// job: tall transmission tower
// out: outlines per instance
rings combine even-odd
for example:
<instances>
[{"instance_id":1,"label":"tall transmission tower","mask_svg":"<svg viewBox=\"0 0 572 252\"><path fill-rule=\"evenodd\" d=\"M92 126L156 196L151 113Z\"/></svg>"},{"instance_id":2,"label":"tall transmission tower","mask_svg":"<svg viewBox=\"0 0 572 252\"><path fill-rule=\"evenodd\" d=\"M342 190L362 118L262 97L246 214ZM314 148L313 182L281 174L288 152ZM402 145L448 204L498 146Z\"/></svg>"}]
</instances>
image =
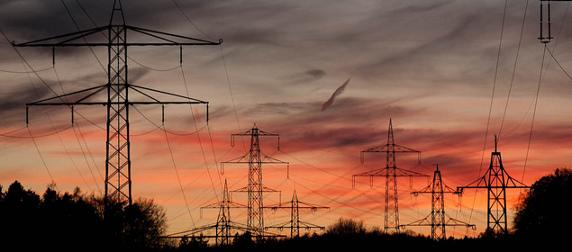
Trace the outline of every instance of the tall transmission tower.
<instances>
[{"instance_id":1,"label":"tall transmission tower","mask_svg":"<svg viewBox=\"0 0 572 252\"><path fill-rule=\"evenodd\" d=\"M317 211L319 209L329 209L329 207L312 204L299 201L295 189L291 201L285 203L290 204L283 207L281 203L279 206L268 207L274 210L279 209L291 209L291 220L284 223L271 226L264 228L273 228L280 229L289 228L291 232L290 237L299 237L300 233L300 228L307 229L307 230L314 229L320 229L324 231L325 227L316 225L311 223L300 220L300 209L309 209L313 211Z\"/></svg>"},{"instance_id":2,"label":"tall transmission tower","mask_svg":"<svg viewBox=\"0 0 572 252\"><path fill-rule=\"evenodd\" d=\"M437 240L442 240L446 238L446 226L461 226L470 227L474 229L475 225L466 223L449 217L445 212L445 208L444 193L460 194L461 193L449 187L443 183L441 173L437 164L432 181L427 187L412 193L415 195L422 193L430 193L432 197L431 206L431 211L430 215L422 219L402 226L431 226L431 238Z\"/></svg>"},{"instance_id":3,"label":"tall transmission tower","mask_svg":"<svg viewBox=\"0 0 572 252\"><path fill-rule=\"evenodd\" d=\"M246 132L233 134L231 136L231 145L234 146L234 137L250 136L250 151L243 156L223 163L224 164L248 164L249 168L248 173L248 185L245 187L234 191L237 192L244 192L248 193L248 213L247 226L254 236L256 236L260 238L264 236L263 199L263 192L279 192L263 185L262 174L262 164L288 164L288 162L284 162L274 158L264 155L260 149L260 137L278 137L278 150L279 148L279 136L280 135L259 130L255 123L252 128Z\"/></svg>"},{"instance_id":4,"label":"tall transmission tower","mask_svg":"<svg viewBox=\"0 0 572 252\"><path fill-rule=\"evenodd\" d=\"M206 104L208 113L208 102L185 96L170 93L146 87L135 85L129 82L128 73L128 48L134 46L180 46L182 62L182 47L192 45L219 45L223 41L214 42L126 25L121 0L114 0L110 21L108 25L90 29L23 43L12 43L16 47L51 47L55 56L55 47L107 47L108 56L107 79L106 84L26 104L26 119L28 123L28 106L69 106L72 110L72 124L73 122L73 107L80 105L106 105L107 111L105 177L105 192L104 199L106 207L110 201L125 202L132 205L131 154L130 127L130 106L137 105L196 104ZM128 34L142 35L152 41L140 42L129 42ZM157 96L172 99L177 101L162 101ZM95 100L99 96L103 101ZM88 39L92 41L98 40L98 42L88 42ZM102 41L101 37L107 39Z\"/></svg>"},{"instance_id":5,"label":"tall transmission tower","mask_svg":"<svg viewBox=\"0 0 572 252\"><path fill-rule=\"evenodd\" d=\"M364 153L386 153L386 164L385 168L377 169L358 174L352 176L352 183L355 187L355 177L361 176L370 178L370 186L373 186L373 177L385 177L386 179L385 187L384 232L399 232L398 194L397 193L397 177L429 177L426 175L396 167L396 153L418 153L418 162L420 162L420 151L394 144L394 137L392 123L390 118L388 133L387 144L361 151L361 162L364 163Z\"/></svg>"},{"instance_id":6,"label":"tall transmission tower","mask_svg":"<svg viewBox=\"0 0 572 252\"><path fill-rule=\"evenodd\" d=\"M497 149L497 137L495 134L495 150L491 154L491 159L489 167L483 176L466 186L461 187L457 187L457 190L462 193L463 189L468 188L474 189L485 188L487 189L488 196L487 201L487 231L496 234L507 234L508 232L506 193L506 189L513 188L529 188L529 187L513 178L508 174L503 165L502 161L501 154Z\"/></svg>"}]
</instances>

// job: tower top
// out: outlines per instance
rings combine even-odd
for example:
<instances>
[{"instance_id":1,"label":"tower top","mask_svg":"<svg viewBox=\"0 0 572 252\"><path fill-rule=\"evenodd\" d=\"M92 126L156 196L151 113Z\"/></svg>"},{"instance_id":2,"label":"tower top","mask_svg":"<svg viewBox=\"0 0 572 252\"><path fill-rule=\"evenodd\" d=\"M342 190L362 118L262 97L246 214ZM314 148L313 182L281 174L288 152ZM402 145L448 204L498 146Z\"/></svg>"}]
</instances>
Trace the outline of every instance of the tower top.
<instances>
[{"instance_id":1,"label":"tower top","mask_svg":"<svg viewBox=\"0 0 572 252\"><path fill-rule=\"evenodd\" d=\"M114 0L113 8L111 16L109 25L125 25L125 21L121 0ZM117 11L117 16L116 14Z\"/></svg>"}]
</instances>

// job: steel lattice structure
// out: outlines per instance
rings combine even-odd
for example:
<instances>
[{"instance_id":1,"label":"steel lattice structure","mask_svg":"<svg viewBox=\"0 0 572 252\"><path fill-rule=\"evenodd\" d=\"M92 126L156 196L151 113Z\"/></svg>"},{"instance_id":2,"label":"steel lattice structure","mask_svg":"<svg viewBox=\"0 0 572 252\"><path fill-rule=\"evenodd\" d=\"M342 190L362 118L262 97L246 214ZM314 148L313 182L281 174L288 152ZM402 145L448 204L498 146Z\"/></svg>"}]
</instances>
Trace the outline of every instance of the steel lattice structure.
<instances>
[{"instance_id":1,"label":"steel lattice structure","mask_svg":"<svg viewBox=\"0 0 572 252\"><path fill-rule=\"evenodd\" d=\"M409 226L431 226L431 238L437 240L442 240L446 238L446 226L461 226L470 227L474 229L475 225L466 223L452 218L446 215L445 210L444 193L460 194L461 193L449 187L443 183L441 173L437 164L432 181L427 187L412 193L415 195L422 193L430 193L432 197L431 206L431 211L430 215L422 219L402 226L402 227Z\"/></svg>"},{"instance_id":2,"label":"steel lattice structure","mask_svg":"<svg viewBox=\"0 0 572 252\"><path fill-rule=\"evenodd\" d=\"M263 192L279 192L263 185L262 174L262 164L287 164L289 163L264 155L260 149L260 137L278 137L278 149L279 147L279 136L280 135L259 130L255 123L252 128L246 132L233 134L231 136L231 145L234 146L234 138L237 136L250 136L250 149L248 153L241 157L228 161L222 163L224 164L248 164L249 168L248 173L248 185L232 192L244 192L248 193L248 213L247 226L254 236L260 237L264 237L263 198Z\"/></svg>"},{"instance_id":3,"label":"steel lattice structure","mask_svg":"<svg viewBox=\"0 0 572 252\"><path fill-rule=\"evenodd\" d=\"M487 231L497 234L508 234L507 210L506 195L506 189L513 188L529 188L529 187L513 178L508 174L503 165L502 161L501 154L497 149L497 138L495 134L495 150L491 154L491 158L489 167L483 176L466 186L456 188L460 193L466 188L472 188L474 189L483 188L487 189Z\"/></svg>"},{"instance_id":4,"label":"steel lattice structure","mask_svg":"<svg viewBox=\"0 0 572 252\"><path fill-rule=\"evenodd\" d=\"M418 154L418 160L420 163L420 151L394 144L394 137L392 123L390 118L388 133L387 144L361 151L361 162L364 163L364 153L386 153L386 164L385 168L377 169L352 176L352 182L355 187L355 177L362 176L366 176L370 178L370 186L373 186L373 177L386 177L385 190L384 228L385 232L393 231L395 232L399 232L398 196L397 191L397 177L428 177L427 175L399 168L396 167L396 153L414 153Z\"/></svg>"},{"instance_id":5,"label":"steel lattice structure","mask_svg":"<svg viewBox=\"0 0 572 252\"><path fill-rule=\"evenodd\" d=\"M132 46L180 46L182 60L182 47L190 45L219 45L223 41L214 42L126 25L121 0L114 0L110 23L105 26L90 29L23 43L12 43L16 47L51 47L54 54L56 47L107 47L108 56L107 79L106 84L82 90L45 99L27 104L26 112L28 117L28 106L69 106L72 110L72 124L73 122L73 107L79 105L106 105L107 111L106 133L105 188L104 200L106 205L111 201L132 203L131 156L130 126L129 121L130 106L155 104L163 106L167 104L206 104L208 113L208 102L184 96L136 85L129 82L128 52L128 48ZM130 42L127 35L132 33L142 35L152 41L140 42ZM164 101L156 96L172 99L174 101ZM103 101L96 99L105 93ZM100 37L106 37L103 41Z\"/></svg>"},{"instance_id":6,"label":"steel lattice structure","mask_svg":"<svg viewBox=\"0 0 572 252\"><path fill-rule=\"evenodd\" d=\"M233 202L229 192L226 179L225 181L222 196L222 200L218 202L201 207L201 209L219 209L219 212L216 223L194 228L189 230L178 232L170 235L164 238L196 237L199 233L199 237L210 238L215 238L216 245L224 246L225 245L230 245L230 239L232 238L231 229L245 231L249 229L244 225L231 221L230 208L247 208L247 206L239 203ZM212 230L213 228L216 232L214 236L210 235L205 236L201 233L204 231Z\"/></svg>"},{"instance_id":7,"label":"steel lattice structure","mask_svg":"<svg viewBox=\"0 0 572 252\"><path fill-rule=\"evenodd\" d=\"M270 228L274 228L279 229L289 228L291 232L290 237L299 237L301 228L309 230L312 229L320 229L324 231L325 227L316 225L311 223L300 220L300 209L309 209L313 211L320 209L329 209L329 207L312 204L299 201L297 195L295 190L293 194L292 200L285 203L290 204L285 206L281 205L268 207L274 210L279 209L291 209L291 220L284 223L279 224L267 227L265 227L266 229Z\"/></svg>"}]
</instances>

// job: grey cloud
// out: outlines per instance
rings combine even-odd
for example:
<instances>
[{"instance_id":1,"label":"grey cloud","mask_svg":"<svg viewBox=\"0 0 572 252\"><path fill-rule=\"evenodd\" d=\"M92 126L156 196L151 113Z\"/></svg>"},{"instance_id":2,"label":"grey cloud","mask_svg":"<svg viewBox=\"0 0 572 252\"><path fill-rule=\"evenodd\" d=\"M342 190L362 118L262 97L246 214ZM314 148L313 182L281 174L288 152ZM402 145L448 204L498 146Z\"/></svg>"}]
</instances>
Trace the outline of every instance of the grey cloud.
<instances>
[{"instance_id":1,"label":"grey cloud","mask_svg":"<svg viewBox=\"0 0 572 252\"><path fill-rule=\"evenodd\" d=\"M20 125L25 122L26 110L26 103L32 102L39 99L38 97L44 97L50 93L47 89L43 88L20 88L16 90L13 90L9 93L0 93L0 118L2 118L0 124L7 127L10 127L14 125ZM30 86L28 85L21 85L24 86Z\"/></svg>"},{"instance_id":2,"label":"grey cloud","mask_svg":"<svg viewBox=\"0 0 572 252\"><path fill-rule=\"evenodd\" d=\"M370 99L353 98L341 98L325 112L320 111L322 102L295 103L266 103L257 105L246 113L257 118L265 118L266 124L273 131L284 135L286 140L297 144L297 148L322 148L367 145L379 140L379 135L384 133L372 131L372 127L377 127L379 122L385 124L385 120L391 117L404 117L411 116L421 112L411 110L397 104L397 100L386 102L380 102ZM282 119L275 120L274 116L278 116Z\"/></svg>"},{"instance_id":3,"label":"grey cloud","mask_svg":"<svg viewBox=\"0 0 572 252\"><path fill-rule=\"evenodd\" d=\"M326 71L321 69L311 69L304 72L295 74L292 75L284 78L286 80L286 84L289 85L294 84L307 84L311 82L314 82L321 79L327 75Z\"/></svg>"}]
</instances>

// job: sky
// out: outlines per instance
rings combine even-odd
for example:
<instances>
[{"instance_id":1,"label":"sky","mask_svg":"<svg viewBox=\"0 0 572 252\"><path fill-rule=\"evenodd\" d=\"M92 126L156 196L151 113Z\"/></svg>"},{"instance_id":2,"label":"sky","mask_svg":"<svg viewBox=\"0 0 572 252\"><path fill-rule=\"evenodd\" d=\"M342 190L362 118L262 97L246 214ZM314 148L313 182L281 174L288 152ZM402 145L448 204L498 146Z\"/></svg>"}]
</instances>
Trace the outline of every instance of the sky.
<instances>
[{"instance_id":1,"label":"sky","mask_svg":"<svg viewBox=\"0 0 572 252\"><path fill-rule=\"evenodd\" d=\"M385 154L367 155L362 165L359 151L387 144L388 122L392 119L396 144L421 151L421 164L413 154L397 154L396 167L426 174L429 178L398 178L400 225L409 223L430 215L431 196L410 194L427 186L438 163L445 184L450 187L465 186L481 177L487 169L496 134L505 169L512 177L528 185L558 168L571 167L572 137L570 96L572 88L567 72L572 66L572 54L563 48L572 40L567 2L552 3L552 41L546 45L539 42L539 1L366 0L358 1L177 1L123 0L126 24L213 41L224 40L221 45L183 47L182 61L177 47L129 48L129 83L209 101L209 122L204 106L167 105L163 121L160 106L135 106L130 110L133 198L149 198L166 209L169 234L216 222L218 209L200 208L220 200L225 179L231 191L247 186L248 165L220 164L246 154L250 138L237 138L233 147L230 134L244 132L254 127L280 135L279 150L277 138L262 138L262 153L290 164L263 165L263 185L281 192L265 194L265 207L290 201L295 190L300 201L330 207L326 210L301 210L300 220L327 227L342 217L363 220L368 227L383 227L385 178L377 177L370 188L369 178L357 177L353 185L352 175L385 167ZM105 48L56 48L54 65L51 48L13 48L8 41L23 42L108 25L113 1L1 0L0 28L5 35L0 43L0 77L3 89L0 93L0 184L5 188L17 179L27 188L40 192L53 182L62 193L78 187L86 194L103 195L105 167L105 108L87 106L74 108L74 124L68 107L30 107L26 125L26 103L105 84L107 55ZM474 236L486 229L486 190L466 190L462 197L446 194L445 208L448 216L477 226L476 231L461 227L447 227L447 236ZM264 210L266 227L289 221L289 209ZM508 190L509 226L514 213L521 189ZM246 209L232 209L231 220L246 224ZM246 194L233 192L233 201L246 204ZM415 232L429 234L429 227L409 227Z\"/></svg>"}]
</instances>

